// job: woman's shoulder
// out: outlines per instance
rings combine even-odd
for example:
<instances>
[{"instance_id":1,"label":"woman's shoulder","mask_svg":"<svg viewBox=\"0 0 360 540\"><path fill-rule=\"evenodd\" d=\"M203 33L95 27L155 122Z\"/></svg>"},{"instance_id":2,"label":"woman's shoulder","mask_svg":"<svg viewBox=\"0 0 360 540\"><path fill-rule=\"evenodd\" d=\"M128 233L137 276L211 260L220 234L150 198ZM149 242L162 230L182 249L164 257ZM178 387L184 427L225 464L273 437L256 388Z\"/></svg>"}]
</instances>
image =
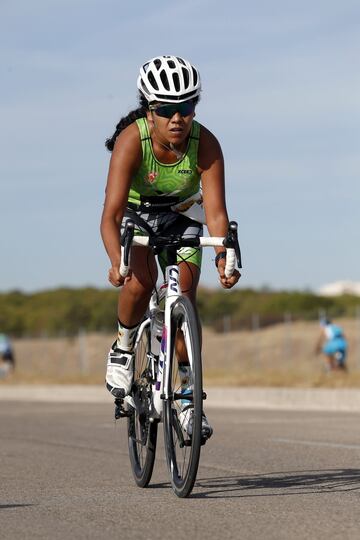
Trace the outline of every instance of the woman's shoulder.
<instances>
[{"instance_id":1,"label":"woman's shoulder","mask_svg":"<svg viewBox=\"0 0 360 540\"><path fill-rule=\"evenodd\" d=\"M116 140L112 154L112 161L118 164L119 167L124 167L129 166L132 170L136 170L140 165L142 158L142 150L139 130L135 121L133 123L126 127L119 135Z\"/></svg>"},{"instance_id":2,"label":"woman's shoulder","mask_svg":"<svg viewBox=\"0 0 360 540\"><path fill-rule=\"evenodd\" d=\"M122 130L122 131L117 138L115 144L114 148L114 152L118 152L121 148L122 150L126 149L127 151L133 149L141 149L141 144L139 128L135 120L134 122Z\"/></svg>"},{"instance_id":3,"label":"woman's shoulder","mask_svg":"<svg viewBox=\"0 0 360 540\"><path fill-rule=\"evenodd\" d=\"M207 159L210 157L216 158L222 155L221 146L218 140L214 134L207 128L200 123L200 131L199 150L198 154L199 158L199 162L202 161L202 158Z\"/></svg>"}]
</instances>

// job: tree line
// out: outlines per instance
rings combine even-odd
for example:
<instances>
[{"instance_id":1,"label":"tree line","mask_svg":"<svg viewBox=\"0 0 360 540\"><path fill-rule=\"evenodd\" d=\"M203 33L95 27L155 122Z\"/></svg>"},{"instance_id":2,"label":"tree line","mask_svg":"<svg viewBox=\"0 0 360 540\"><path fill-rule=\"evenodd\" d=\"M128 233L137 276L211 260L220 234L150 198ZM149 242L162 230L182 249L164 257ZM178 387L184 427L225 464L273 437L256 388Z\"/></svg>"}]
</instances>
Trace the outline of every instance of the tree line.
<instances>
[{"instance_id":1,"label":"tree line","mask_svg":"<svg viewBox=\"0 0 360 540\"><path fill-rule=\"evenodd\" d=\"M111 332L116 330L117 304L118 291L110 289L88 288L62 288L32 293L26 293L19 291L0 293L0 333L5 333L15 337L28 336L41 336L76 335L81 329L90 332ZM214 289L198 288L198 306L202 323L222 332L224 317L231 317L231 329L250 329L255 313L262 327L282 322L286 313L291 314L292 320L316 320L321 312L330 317L354 317L360 305L360 297L346 295L332 298L319 296L310 292L240 289L229 291Z\"/></svg>"}]
</instances>

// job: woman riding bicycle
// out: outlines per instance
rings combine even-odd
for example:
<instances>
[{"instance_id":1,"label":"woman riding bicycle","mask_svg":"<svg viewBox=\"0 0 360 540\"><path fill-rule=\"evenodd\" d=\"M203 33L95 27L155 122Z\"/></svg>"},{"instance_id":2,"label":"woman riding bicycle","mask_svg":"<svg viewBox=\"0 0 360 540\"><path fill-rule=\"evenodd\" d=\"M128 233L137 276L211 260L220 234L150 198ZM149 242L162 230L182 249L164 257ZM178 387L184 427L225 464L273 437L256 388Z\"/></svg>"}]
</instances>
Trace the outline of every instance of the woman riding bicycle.
<instances>
[{"instance_id":1,"label":"woman riding bicycle","mask_svg":"<svg viewBox=\"0 0 360 540\"><path fill-rule=\"evenodd\" d=\"M207 226L210 236L225 236L229 224L226 208L224 182L224 164L220 144L211 132L194 120L196 106L200 98L201 86L198 70L186 60L175 56L159 56L148 61L141 68L137 83L139 94L139 107L120 120L112 137L106 141L106 146L112 153L107 182L105 203L101 223L101 235L111 263L109 282L116 287L122 286L118 306L118 336L109 352L106 377L107 389L117 398L124 398L131 389L133 373L133 349L136 332L145 313L157 278L157 265L153 254L146 248L133 247L131 254L131 274L124 279L119 272L121 255L120 236L128 219L135 221L137 232L148 235L179 234L190 237L202 235L203 228L201 223L182 214L180 202L197 198L201 187ZM201 250L197 248L183 248L178 251L181 289L195 306L201 265ZM221 285L229 290L239 279L240 275L236 269L230 278L225 278L225 248L216 248L215 260ZM212 431L204 414L203 419L203 428L209 437ZM183 369L186 378L186 359Z\"/></svg>"},{"instance_id":2,"label":"woman riding bicycle","mask_svg":"<svg viewBox=\"0 0 360 540\"><path fill-rule=\"evenodd\" d=\"M331 371L338 370L347 371L346 358L347 354L348 344L342 328L334 323L328 318L322 318L320 321L321 332L317 342L315 350L316 354L323 353L326 359L326 367L327 371Z\"/></svg>"}]
</instances>

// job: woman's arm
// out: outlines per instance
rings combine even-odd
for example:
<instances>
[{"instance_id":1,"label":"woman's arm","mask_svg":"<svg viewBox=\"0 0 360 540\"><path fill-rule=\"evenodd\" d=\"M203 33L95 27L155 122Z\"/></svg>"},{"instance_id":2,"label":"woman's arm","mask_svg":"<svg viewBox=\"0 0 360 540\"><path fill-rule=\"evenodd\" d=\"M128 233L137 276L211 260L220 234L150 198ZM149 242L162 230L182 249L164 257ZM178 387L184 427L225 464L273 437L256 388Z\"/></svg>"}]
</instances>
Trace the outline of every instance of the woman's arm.
<instances>
[{"instance_id":1,"label":"woman's arm","mask_svg":"<svg viewBox=\"0 0 360 540\"><path fill-rule=\"evenodd\" d=\"M198 165L201 178L205 214L208 231L211 236L225 236L228 230L229 221L227 213L225 197L224 166L224 162L221 147L215 136L207 129L201 126L198 159ZM226 288L230 288L240 279L240 274L236 269L230 278L225 278L225 259L220 259L218 263L218 270L222 286ZM219 247L215 249L217 254L225 250Z\"/></svg>"},{"instance_id":2,"label":"woman's arm","mask_svg":"<svg viewBox=\"0 0 360 540\"><path fill-rule=\"evenodd\" d=\"M101 233L104 245L111 263L111 267L109 271L109 280L114 286L118 286L122 285L124 280L120 277L119 269L121 256L120 241L120 228L127 202L132 179L140 165L141 161L141 145L138 128L135 124L131 124L117 138L111 157L107 181L105 201L101 221Z\"/></svg>"}]
</instances>

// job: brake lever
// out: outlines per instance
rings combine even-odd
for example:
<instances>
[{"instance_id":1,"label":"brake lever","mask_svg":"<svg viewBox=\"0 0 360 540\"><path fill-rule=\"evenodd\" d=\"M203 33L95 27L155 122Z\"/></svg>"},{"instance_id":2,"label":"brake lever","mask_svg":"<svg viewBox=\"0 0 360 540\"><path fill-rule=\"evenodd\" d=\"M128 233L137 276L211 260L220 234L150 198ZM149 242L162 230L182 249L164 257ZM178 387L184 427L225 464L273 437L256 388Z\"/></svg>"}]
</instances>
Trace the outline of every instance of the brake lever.
<instances>
[{"instance_id":1,"label":"brake lever","mask_svg":"<svg viewBox=\"0 0 360 540\"><path fill-rule=\"evenodd\" d=\"M128 220L125 224L124 234L122 236L121 240L121 244L123 248L123 260L125 267L129 266L129 258L130 250L132 242L134 235L135 224L133 220Z\"/></svg>"},{"instance_id":2,"label":"brake lever","mask_svg":"<svg viewBox=\"0 0 360 540\"><path fill-rule=\"evenodd\" d=\"M237 260L238 268L240 269L242 268L241 253L239 244L238 239L238 224L234 221L230 221L228 231L223 243L224 247L234 249Z\"/></svg>"}]
</instances>

